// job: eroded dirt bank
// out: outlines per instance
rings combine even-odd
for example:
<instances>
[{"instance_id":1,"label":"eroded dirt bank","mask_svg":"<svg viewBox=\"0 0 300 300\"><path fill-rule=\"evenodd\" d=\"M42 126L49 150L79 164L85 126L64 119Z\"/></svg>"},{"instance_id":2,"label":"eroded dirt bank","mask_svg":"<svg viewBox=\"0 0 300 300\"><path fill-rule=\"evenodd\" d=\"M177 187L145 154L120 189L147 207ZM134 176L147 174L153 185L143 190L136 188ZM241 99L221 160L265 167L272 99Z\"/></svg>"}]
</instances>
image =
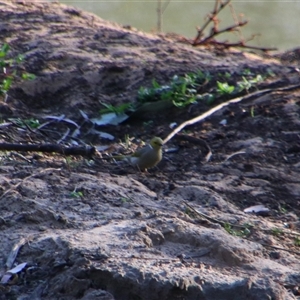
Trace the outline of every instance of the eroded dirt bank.
<instances>
[{"instance_id":1,"label":"eroded dirt bank","mask_svg":"<svg viewBox=\"0 0 300 300\"><path fill-rule=\"evenodd\" d=\"M202 162L205 154L198 144L173 138L164 148L175 148L177 152L166 152L158 168L143 174L132 168L121 169L113 162L96 157L92 159L29 153L3 152L0 170L1 193L0 200L0 272L4 275L13 245L21 245L13 266L26 262L24 270L6 284L0 284L0 299L121 299L237 299L299 299L300 271L299 254L300 172L299 115L300 89L287 91L275 92L229 106L202 122L188 128L187 134L205 140L213 152L210 162ZM45 123L45 116L65 116L78 124L85 122L81 111L94 118L102 107L101 102L116 104L135 100L140 86L149 86L154 78L162 84L174 76L201 69L215 74L226 71L237 74L246 69L258 74L275 73L263 85L274 88L299 84L297 62L283 64L277 59L264 59L256 55L202 48L195 49L170 39L126 29L70 7L58 4L0 3L0 39L10 44L13 54L25 54L25 70L38 76L35 80L17 83L11 91L6 103L1 103L0 112L2 121L35 118ZM210 109L208 105L199 103L181 110L174 109L153 114L149 118L104 129L116 138L110 143L115 144L127 134L146 140L155 135L166 137L170 132L170 122L180 123ZM30 130L15 121L11 124L0 127L1 141L23 143L56 142L69 130L77 129L69 122L51 123L44 131ZM254 204L262 204L271 210L266 217L245 214L242 210ZM107 140L86 134L83 130L77 142L98 145L109 144ZM213 219L200 218L189 206ZM230 227L224 230L224 223L238 225L243 227ZM62 142L67 143L72 139L70 135ZM226 126L219 124L226 118Z\"/></svg>"}]
</instances>

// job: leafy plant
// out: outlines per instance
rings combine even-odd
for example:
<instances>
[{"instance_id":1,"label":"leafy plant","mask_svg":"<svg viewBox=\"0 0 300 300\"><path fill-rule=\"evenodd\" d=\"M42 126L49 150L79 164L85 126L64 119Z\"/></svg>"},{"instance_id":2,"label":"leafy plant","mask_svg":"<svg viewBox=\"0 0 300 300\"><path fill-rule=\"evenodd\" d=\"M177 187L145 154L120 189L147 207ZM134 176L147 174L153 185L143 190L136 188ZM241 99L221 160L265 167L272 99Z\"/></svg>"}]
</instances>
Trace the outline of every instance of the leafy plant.
<instances>
[{"instance_id":1,"label":"leafy plant","mask_svg":"<svg viewBox=\"0 0 300 300\"><path fill-rule=\"evenodd\" d=\"M222 95L232 94L235 89L235 87L230 85L226 82L224 83L220 83L222 82L217 81L217 92Z\"/></svg>"},{"instance_id":2,"label":"leafy plant","mask_svg":"<svg viewBox=\"0 0 300 300\"><path fill-rule=\"evenodd\" d=\"M229 95L231 97L254 87L265 78L262 75L254 75L250 69L245 69L239 74L235 75L242 79L239 81L233 77L233 73L227 72L224 73L220 72L213 77L209 72L198 71L185 74L182 76L174 75L167 85L161 85L153 78L151 87L139 87L137 98L138 104L128 103L122 104L118 106L114 106L110 104L101 103L106 107L99 112L102 114L101 118L92 119L92 122L97 125L105 125L109 124L116 125L121 123L129 117L125 112L130 111L134 112L139 109L139 104L145 105L160 101L157 107L162 107L164 101L172 104L176 107L183 108L199 101L203 101L210 105L216 100L221 99L225 96L227 100ZM205 86L207 92L201 93ZM254 110L252 114L254 117Z\"/></svg>"},{"instance_id":3,"label":"leafy plant","mask_svg":"<svg viewBox=\"0 0 300 300\"><path fill-rule=\"evenodd\" d=\"M83 196L83 192L74 190L74 191L70 193L70 197L75 198L82 198Z\"/></svg>"},{"instance_id":4,"label":"leafy plant","mask_svg":"<svg viewBox=\"0 0 300 300\"><path fill-rule=\"evenodd\" d=\"M248 91L251 88L258 83L262 81L263 81L263 77L261 75L257 75L255 78L247 80L244 76L242 77L243 81L237 83L237 92L240 92L244 90Z\"/></svg>"},{"instance_id":5,"label":"leafy plant","mask_svg":"<svg viewBox=\"0 0 300 300\"><path fill-rule=\"evenodd\" d=\"M20 78L24 80L32 80L36 78L35 75L28 73L24 72L22 73L18 72L18 65L19 65L24 61L24 57L23 55L19 55L13 58L7 58L10 47L6 42L1 48L0 51L0 95L6 95L10 88L14 80Z\"/></svg>"},{"instance_id":6,"label":"leafy plant","mask_svg":"<svg viewBox=\"0 0 300 300\"><path fill-rule=\"evenodd\" d=\"M29 127L33 129L34 129L40 126L40 123L38 119L31 118L27 119L13 118L9 118L8 120L14 123L18 126L24 128Z\"/></svg>"},{"instance_id":7,"label":"leafy plant","mask_svg":"<svg viewBox=\"0 0 300 300\"><path fill-rule=\"evenodd\" d=\"M34 129L40 126L40 124L39 120L32 118L24 120L24 123L30 127L30 128Z\"/></svg>"},{"instance_id":8,"label":"leafy plant","mask_svg":"<svg viewBox=\"0 0 300 300\"><path fill-rule=\"evenodd\" d=\"M197 90L202 84L211 80L211 77L209 73L204 73L201 71L197 71L199 72L185 74L184 76L180 76L174 75L170 83L171 84L160 86L156 80L152 80L152 87L149 88L141 87L138 92L138 101L142 103L158 101L158 100L171 101L177 107L185 107L192 103L196 102L199 99Z\"/></svg>"}]
</instances>

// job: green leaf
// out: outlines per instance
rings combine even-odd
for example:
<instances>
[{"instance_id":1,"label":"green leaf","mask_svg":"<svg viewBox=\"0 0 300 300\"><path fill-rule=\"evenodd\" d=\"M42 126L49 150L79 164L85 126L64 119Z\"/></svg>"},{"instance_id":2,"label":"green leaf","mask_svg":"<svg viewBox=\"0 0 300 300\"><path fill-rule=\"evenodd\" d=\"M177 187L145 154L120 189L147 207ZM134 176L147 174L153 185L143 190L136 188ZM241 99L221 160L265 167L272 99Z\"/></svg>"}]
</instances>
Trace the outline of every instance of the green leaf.
<instances>
[{"instance_id":1,"label":"green leaf","mask_svg":"<svg viewBox=\"0 0 300 300\"><path fill-rule=\"evenodd\" d=\"M31 118L29 119L24 120L24 123L28 125L30 128L34 128L34 129L39 127L40 125L40 123L38 119Z\"/></svg>"},{"instance_id":2,"label":"green leaf","mask_svg":"<svg viewBox=\"0 0 300 300\"><path fill-rule=\"evenodd\" d=\"M186 93L187 84L188 83L184 82L181 87L181 93L184 94Z\"/></svg>"},{"instance_id":3,"label":"green leaf","mask_svg":"<svg viewBox=\"0 0 300 300\"><path fill-rule=\"evenodd\" d=\"M161 87L154 78L152 81L152 86L157 89Z\"/></svg>"},{"instance_id":4,"label":"green leaf","mask_svg":"<svg viewBox=\"0 0 300 300\"><path fill-rule=\"evenodd\" d=\"M229 84L225 82L226 83L222 83L218 81L217 82L217 91L221 94L231 94L234 90L235 89L234 86L227 85Z\"/></svg>"},{"instance_id":5,"label":"green leaf","mask_svg":"<svg viewBox=\"0 0 300 300\"><path fill-rule=\"evenodd\" d=\"M9 50L9 46L6 42L1 48L0 53L0 57L5 57L7 54Z\"/></svg>"},{"instance_id":6,"label":"green leaf","mask_svg":"<svg viewBox=\"0 0 300 300\"><path fill-rule=\"evenodd\" d=\"M12 81L13 80L12 77L7 77L7 78L3 80L2 86L2 90L7 91L10 89Z\"/></svg>"},{"instance_id":7,"label":"green leaf","mask_svg":"<svg viewBox=\"0 0 300 300\"><path fill-rule=\"evenodd\" d=\"M37 77L33 74L29 73L23 73L22 75L22 79L27 80L33 80Z\"/></svg>"},{"instance_id":8,"label":"green leaf","mask_svg":"<svg viewBox=\"0 0 300 300\"><path fill-rule=\"evenodd\" d=\"M24 55L20 54L19 54L16 59L16 62L19 63L23 62L24 60Z\"/></svg>"}]
</instances>

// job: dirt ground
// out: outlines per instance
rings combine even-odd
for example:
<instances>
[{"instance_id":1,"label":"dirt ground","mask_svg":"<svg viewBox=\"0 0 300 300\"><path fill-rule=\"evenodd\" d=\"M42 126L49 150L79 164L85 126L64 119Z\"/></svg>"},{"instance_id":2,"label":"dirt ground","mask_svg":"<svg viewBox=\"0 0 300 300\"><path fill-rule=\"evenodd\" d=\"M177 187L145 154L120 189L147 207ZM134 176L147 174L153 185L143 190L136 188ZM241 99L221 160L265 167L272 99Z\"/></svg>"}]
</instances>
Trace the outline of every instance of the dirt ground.
<instances>
[{"instance_id":1,"label":"dirt ground","mask_svg":"<svg viewBox=\"0 0 300 300\"><path fill-rule=\"evenodd\" d=\"M35 80L16 82L6 101L0 101L1 122L0 127L1 143L28 144L60 144L66 146L95 146L100 152L89 157L38 152L2 151L0 169L0 276L0 299L84 299L231 299L300 299L300 107L299 50L275 56L262 56L238 51L212 48L192 48L178 37L152 35L114 24L82 11L56 3L48 3L0 2L0 38L11 45L11 55L25 54L24 70L37 76ZM132 149L155 136L165 137L172 131L171 123L180 124L209 110L212 106L202 101L181 109L174 107L142 114L116 126L94 126L84 117L97 118L103 102L115 105L136 100L140 86L150 87L153 79L164 85L175 75L181 76L189 72L202 70L217 78L218 74L230 72L232 81L237 81L245 68L255 74L272 74L252 91L271 89L268 93L256 95L223 108L200 122L187 128L164 145L164 158L157 167L144 172L109 159L111 153L121 151L125 136L129 134ZM263 204L269 211L263 215L245 213L244 209L257 204ZM36 130L23 123L31 118L44 125ZM92 129L111 134L114 140L102 138ZM7 271L19 265L20 270L8 276ZM212 155L209 160L204 160L210 147ZM203 85L203 93L212 87ZM218 99L217 104L229 99Z\"/></svg>"}]
</instances>

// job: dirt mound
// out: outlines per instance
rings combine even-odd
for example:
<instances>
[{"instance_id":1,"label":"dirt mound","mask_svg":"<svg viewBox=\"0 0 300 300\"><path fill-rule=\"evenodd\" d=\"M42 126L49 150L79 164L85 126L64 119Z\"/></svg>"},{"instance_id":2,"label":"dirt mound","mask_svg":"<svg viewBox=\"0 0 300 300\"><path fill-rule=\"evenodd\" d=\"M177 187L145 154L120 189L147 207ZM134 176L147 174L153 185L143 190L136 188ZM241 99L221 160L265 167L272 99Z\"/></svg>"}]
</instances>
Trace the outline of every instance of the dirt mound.
<instances>
[{"instance_id":1,"label":"dirt mound","mask_svg":"<svg viewBox=\"0 0 300 300\"><path fill-rule=\"evenodd\" d=\"M169 81L172 76L198 70L209 71L212 75L229 71L233 77L247 68L256 74L272 73L276 75L263 83L275 91L224 108L202 122L189 127L189 136L205 141L213 153L209 162L204 162L205 150L192 140L177 136L166 144L164 158L157 168L145 173L96 157L88 158L29 153L3 152L0 177L1 185L0 207L1 271L0 299L208 299L299 299L300 270L299 255L300 172L299 163L299 115L300 89L274 90L279 87L299 84L299 74L296 67L272 58L264 58L253 54L204 48L196 49L163 36L152 35L121 27L79 10L55 3L42 3L9 2L0 4L0 38L11 45L12 55L25 54L25 70L38 76L35 80L17 83L10 93L6 103L0 105L1 118L6 122L0 129L2 142L34 143L62 141L67 144L75 140L80 144L107 145L107 140L81 132L74 140L67 132L76 132L76 124L85 123L83 112L91 117L97 117L102 106L101 102L114 104L135 101L140 86L149 87L154 78L162 84ZM170 122L181 123L207 110L212 106L202 101L183 109L173 109L147 114L146 119L133 121L122 125L105 127L105 132L115 136L114 145L127 134L146 140L155 135L166 137L170 132ZM43 121L62 115L65 122L50 122L45 130L30 130L15 121L33 118ZM267 215L244 214L244 208L261 203L269 210ZM20 269L7 279L4 272L21 263Z\"/></svg>"}]
</instances>

